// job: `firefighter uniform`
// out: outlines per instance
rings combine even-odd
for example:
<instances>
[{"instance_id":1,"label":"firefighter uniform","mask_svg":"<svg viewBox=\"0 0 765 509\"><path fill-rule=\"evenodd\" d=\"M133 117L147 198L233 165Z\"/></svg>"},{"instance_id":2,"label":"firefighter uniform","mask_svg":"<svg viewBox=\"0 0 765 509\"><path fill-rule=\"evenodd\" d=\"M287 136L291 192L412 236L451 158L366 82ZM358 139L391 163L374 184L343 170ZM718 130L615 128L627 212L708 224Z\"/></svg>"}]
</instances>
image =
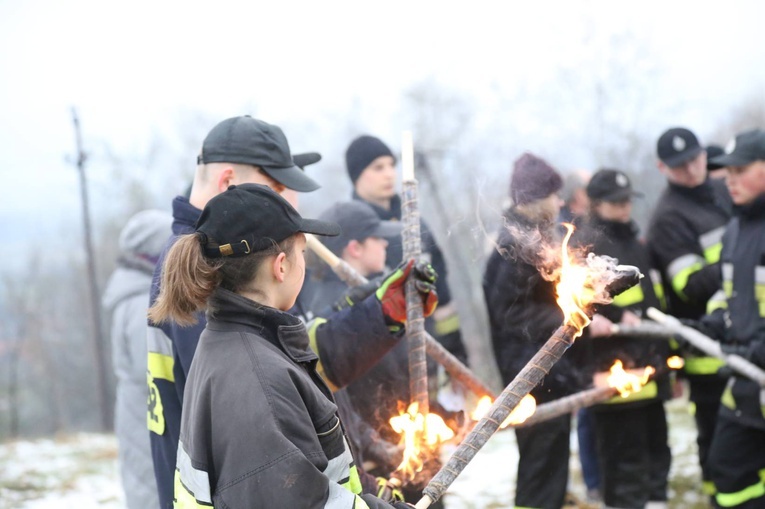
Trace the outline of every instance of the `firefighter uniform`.
<instances>
[{"instance_id":1,"label":"firefighter uniform","mask_svg":"<svg viewBox=\"0 0 765 509\"><path fill-rule=\"evenodd\" d=\"M701 320L725 346L744 355L761 367L765 366L765 194L752 203L742 208L727 229L723 238L722 260L722 289L710 302L711 313ZM729 380L722 397L718 421L711 447L709 461L713 480L717 489L716 502L719 507L765 508L765 389L750 379L735 374Z\"/></svg>"},{"instance_id":2,"label":"firefighter uniform","mask_svg":"<svg viewBox=\"0 0 765 509\"><path fill-rule=\"evenodd\" d=\"M662 502L667 500L667 482L671 460L666 419L663 403L670 395L668 375L655 376L641 391L625 397L617 396L605 403L591 408L594 419L601 478L601 493L606 507L642 508L650 501ZM588 366L604 378L616 359L622 360L625 369L651 367L661 370L669 353L668 341L619 336L621 337L583 338L583 344L587 350ZM637 238L638 229L634 222L625 223L604 220L594 216L578 233L577 244L590 246L592 252L617 258L619 263L637 266L645 275L651 271L647 249ZM640 283L614 298L613 304L599 308L598 312L615 323L620 322L626 310L641 316L648 307L660 305L654 289L654 280L645 276ZM599 180L596 173L592 181Z\"/></svg>"},{"instance_id":3,"label":"firefighter uniform","mask_svg":"<svg viewBox=\"0 0 765 509\"><path fill-rule=\"evenodd\" d=\"M173 509L174 478L181 422L181 410L186 381L200 336L206 324L205 315L199 312L196 325L182 327L172 321L159 324L148 323L148 366L147 381L149 390L147 424L149 430L155 474L161 509ZM332 320L316 319L309 324L309 334L311 345L318 354L319 360L316 368L332 388L342 387L357 377L399 342L399 338L391 335L384 320L379 301L375 299L368 299L340 312ZM179 196L173 200L173 234L158 262L152 284L150 306L160 293L161 269L167 252L180 235L193 233L201 211L189 203L187 198ZM299 295L296 310L301 309Z\"/></svg>"},{"instance_id":4,"label":"firefighter uniform","mask_svg":"<svg viewBox=\"0 0 765 509\"><path fill-rule=\"evenodd\" d=\"M647 238L652 266L659 270L664 287L663 291L669 311L679 318L698 319L705 313L706 303L719 288L719 259L722 235L732 213L732 204L725 185L720 181L708 179L701 185L692 189L670 183L659 199L649 227ZM725 385L725 379L716 373L723 364L717 359L684 352L686 362L684 372L690 384L690 398L698 432L697 440L704 481L704 489L710 495L714 493L707 464L707 456L714 429L720 396Z\"/></svg>"}]
</instances>

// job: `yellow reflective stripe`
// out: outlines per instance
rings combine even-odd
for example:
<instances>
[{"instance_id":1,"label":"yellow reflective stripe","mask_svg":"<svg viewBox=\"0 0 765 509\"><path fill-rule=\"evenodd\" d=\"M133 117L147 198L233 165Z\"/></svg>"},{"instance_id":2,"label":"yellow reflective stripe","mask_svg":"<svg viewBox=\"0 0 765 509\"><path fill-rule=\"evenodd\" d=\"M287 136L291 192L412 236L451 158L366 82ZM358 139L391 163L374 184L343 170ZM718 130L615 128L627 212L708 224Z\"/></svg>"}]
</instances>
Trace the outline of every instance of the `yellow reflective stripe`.
<instances>
[{"instance_id":1,"label":"yellow reflective stripe","mask_svg":"<svg viewBox=\"0 0 765 509\"><path fill-rule=\"evenodd\" d=\"M732 297L733 281L733 273L734 271L732 263L723 263L722 268L722 278L723 282L722 286L724 294L728 298Z\"/></svg>"},{"instance_id":2,"label":"yellow reflective stripe","mask_svg":"<svg viewBox=\"0 0 765 509\"><path fill-rule=\"evenodd\" d=\"M687 297L684 293L684 291L690 276L704 267L704 260L701 256L693 254L688 254L680 257L672 262L668 267L667 271L671 279L671 285L676 294L686 301Z\"/></svg>"},{"instance_id":3,"label":"yellow reflective stripe","mask_svg":"<svg viewBox=\"0 0 765 509\"><path fill-rule=\"evenodd\" d=\"M435 323L435 330L436 334L441 336L457 331L460 327L460 321L459 316L455 313Z\"/></svg>"},{"instance_id":4,"label":"yellow reflective stripe","mask_svg":"<svg viewBox=\"0 0 765 509\"><path fill-rule=\"evenodd\" d=\"M360 494L363 488L361 483L359 473L355 464L350 467L349 478L347 482L340 484L345 488L352 493L356 494Z\"/></svg>"},{"instance_id":5,"label":"yellow reflective stripe","mask_svg":"<svg viewBox=\"0 0 765 509\"><path fill-rule=\"evenodd\" d=\"M708 496L712 496L716 494L717 490L715 484L711 481L703 481L702 484L702 492Z\"/></svg>"},{"instance_id":6,"label":"yellow reflective stripe","mask_svg":"<svg viewBox=\"0 0 765 509\"><path fill-rule=\"evenodd\" d=\"M685 363L684 368L686 373L691 374L699 374L701 375L716 374L719 369L725 364L723 360L713 357L689 357L685 359Z\"/></svg>"},{"instance_id":7,"label":"yellow reflective stripe","mask_svg":"<svg viewBox=\"0 0 765 509\"><path fill-rule=\"evenodd\" d=\"M663 284L660 272L655 269L649 269L649 277L651 280L654 292L660 304L662 310L665 310L667 308L666 301Z\"/></svg>"},{"instance_id":8,"label":"yellow reflective stripe","mask_svg":"<svg viewBox=\"0 0 765 509\"><path fill-rule=\"evenodd\" d=\"M176 500L175 509L183 508L212 507L212 503L209 476L207 472L194 467L182 441L179 441L178 445L175 476L174 492Z\"/></svg>"},{"instance_id":9,"label":"yellow reflective stripe","mask_svg":"<svg viewBox=\"0 0 765 509\"><path fill-rule=\"evenodd\" d=\"M151 377L155 379L163 379L174 383L174 372L173 374L174 361L173 357L154 352L148 352L148 371Z\"/></svg>"},{"instance_id":10,"label":"yellow reflective stripe","mask_svg":"<svg viewBox=\"0 0 765 509\"><path fill-rule=\"evenodd\" d=\"M727 309L727 301L726 296L723 290L718 290L710 299L707 303L706 311L709 315L717 309Z\"/></svg>"},{"instance_id":11,"label":"yellow reflective stripe","mask_svg":"<svg viewBox=\"0 0 765 509\"><path fill-rule=\"evenodd\" d=\"M765 317L765 284L759 283L755 283L755 297L758 303L759 307L759 313L761 317ZM759 276L757 280L759 281ZM757 268L760 269L760 267Z\"/></svg>"},{"instance_id":12,"label":"yellow reflective stripe","mask_svg":"<svg viewBox=\"0 0 765 509\"><path fill-rule=\"evenodd\" d=\"M721 242L709 247L704 249L704 257L707 263L711 264L717 262L720 258L722 248L722 244Z\"/></svg>"},{"instance_id":13,"label":"yellow reflective stripe","mask_svg":"<svg viewBox=\"0 0 765 509\"><path fill-rule=\"evenodd\" d=\"M354 502L353 509L369 509L369 507L363 499L358 496L354 496Z\"/></svg>"},{"instance_id":14,"label":"yellow reflective stripe","mask_svg":"<svg viewBox=\"0 0 765 509\"><path fill-rule=\"evenodd\" d=\"M744 503L751 500L757 499L761 497L765 497L765 482L760 478L760 481L737 492L731 493L723 493L719 492L715 495L715 499L718 505L722 507L733 507ZM762 477L762 472L760 472L761 477Z\"/></svg>"},{"instance_id":15,"label":"yellow reflective stripe","mask_svg":"<svg viewBox=\"0 0 765 509\"><path fill-rule=\"evenodd\" d=\"M174 500L173 509L198 509L202 508L207 509L213 507L212 503L207 503L197 500L191 492L186 487L182 482L179 470L176 469L174 481Z\"/></svg>"},{"instance_id":16,"label":"yellow reflective stripe","mask_svg":"<svg viewBox=\"0 0 765 509\"><path fill-rule=\"evenodd\" d=\"M736 405L735 400L732 394L732 383L735 381L732 377L728 382L724 391L721 397L721 404L728 408L732 410L736 410Z\"/></svg>"},{"instance_id":17,"label":"yellow reflective stripe","mask_svg":"<svg viewBox=\"0 0 765 509\"><path fill-rule=\"evenodd\" d=\"M671 350L675 351L680 349L680 346L678 342L674 337L670 337L668 341Z\"/></svg>"},{"instance_id":18,"label":"yellow reflective stripe","mask_svg":"<svg viewBox=\"0 0 765 509\"><path fill-rule=\"evenodd\" d=\"M697 408L695 402L690 401L688 407L689 415L694 416L696 415Z\"/></svg>"},{"instance_id":19,"label":"yellow reflective stripe","mask_svg":"<svg viewBox=\"0 0 765 509\"><path fill-rule=\"evenodd\" d=\"M644 301L644 294L640 285L639 284L632 287L613 298L613 304L614 304L620 307L626 307Z\"/></svg>"},{"instance_id":20,"label":"yellow reflective stripe","mask_svg":"<svg viewBox=\"0 0 765 509\"><path fill-rule=\"evenodd\" d=\"M148 394L147 407L147 426L148 430L159 435L164 435L165 423L160 391L151 376L147 373Z\"/></svg>"},{"instance_id":21,"label":"yellow reflective stripe","mask_svg":"<svg viewBox=\"0 0 765 509\"><path fill-rule=\"evenodd\" d=\"M658 394L658 387L655 381L649 381L640 391L634 392L625 397L618 395L606 401L605 404L617 404L656 398Z\"/></svg>"},{"instance_id":22,"label":"yellow reflective stripe","mask_svg":"<svg viewBox=\"0 0 765 509\"><path fill-rule=\"evenodd\" d=\"M307 325L307 331L309 338L309 346L319 358L316 366L316 370L328 386L331 391L334 392L341 389L331 381L325 373L325 369L320 356L317 340L317 330L319 326L327 322L327 320L323 318L315 318Z\"/></svg>"}]
</instances>

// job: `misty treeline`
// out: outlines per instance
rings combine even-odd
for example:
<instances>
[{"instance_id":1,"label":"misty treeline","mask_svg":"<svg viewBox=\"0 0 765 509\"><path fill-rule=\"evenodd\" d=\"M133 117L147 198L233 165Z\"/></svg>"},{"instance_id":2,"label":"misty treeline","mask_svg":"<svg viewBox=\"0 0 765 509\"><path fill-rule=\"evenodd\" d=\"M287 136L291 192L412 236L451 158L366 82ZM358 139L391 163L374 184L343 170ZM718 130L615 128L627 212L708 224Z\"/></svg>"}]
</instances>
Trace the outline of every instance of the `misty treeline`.
<instances>
[{"instance_id":1,"label":"misty treeline","mask_svg":"<svg viewBox=\"0 0 765 509\"><path fill-rule=\"evenodd\" d=\"M536 152L565 173L579 168L571 163L571 154L589 154L590 171L602 167L619 168L632 176L636 188L646 195L635 204L635 217L643 230L664 182L655 165L655 140L664 128L680 123L650 116L651 81L660 70L652 67L625 41L629 65L606 54L592 75L578 69L560 70L560 76L533 87L519 87L515 94L490 96L488 101L429 79L411 86L401 98L401 114L387 125L378 125L379 112L359 98L351 99L351 109L304 122L262 117L285 128L294 152L319 151L323 162L306 170L324 186L319 191L301 196L301 210L307 215L318 214L335 201L349 200L351 191L344 164L344 151L351 139L362 132L380 136L396 151L401 127L414 132L422 217L430 224L446 256L452 292L459 307L463 334L473 370L489 384L499 389L499 378L492 354L481 287L481 275L508 200L509 178L513 160L526 150ZM99 408L95 373L97 361L93 347L80 214L73 210L59 213L65 220L64 243L52 250L44 238L32 243L22 269L2 272L0 319L0 439L100 429L103 414L113 408ZM205 133L223 117L197 112L181 112L174 137L154 133L146 147L136 151L117 150L106 140L87 130L87 117L82 118L88 163L98 280L101 293L115 264L119 231L133 213L150 207L170 211L170 200L190 185L195 167L195 158ZM723 144L740 129L765 125L765 99L743 99L740 106L716 132L698 133L703 141ZM102 337L109 353L107 371L112 373L110 337ZM248 104L242 112L258 116L258 108ZM105 331L109 331L109 316L102 316ZM113 402L114 378L108 390Z\"/></svg>"}]
</instances>

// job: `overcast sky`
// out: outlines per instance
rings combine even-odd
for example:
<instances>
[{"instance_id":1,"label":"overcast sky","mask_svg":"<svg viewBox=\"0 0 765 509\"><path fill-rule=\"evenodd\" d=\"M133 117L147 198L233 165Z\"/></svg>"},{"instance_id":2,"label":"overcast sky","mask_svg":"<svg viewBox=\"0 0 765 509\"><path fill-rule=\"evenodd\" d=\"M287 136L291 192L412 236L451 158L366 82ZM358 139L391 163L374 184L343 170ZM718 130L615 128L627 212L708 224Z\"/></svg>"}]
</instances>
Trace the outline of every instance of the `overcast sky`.
<instances>
[{"instance_id":1,"label":"overcast sky","mask_svg":"<svg viewBox=\"0 0 765 509\"><path fill-rule=\"evenodd\" d=\"M654 103L672 112L673 118L656 117L657 136L663 123L688 125L702 133L712 131L741 100L753 94L765 97L765 44L761 38L765 4L756 1L696 2L523 2L448 2L428 1L278 2L68 1L0 0L0 172L3 205L0 226L6 232L21 224L26 231L45 232L70 213L77 219L78 195L76 172L65 160L74 145L69 108L77 105L87 140L105 140L121 153L143 152L153 133L177 129L178 111L199 111L218 119L244 113L248 105L257 104L257 116L268 121L293 125L351 114L361 108L366 125L389 140L403 129L400 96L410 84L429 78L475 99L475 118L489 119L504 112L493 110L497 95L516 96L519 84L533 89L602 55L613 36L625 34L637 39L640 50L660 64ZM96 188L105 176L96 163L91 169ZM329 123L318 127L327 132L340 127ZM550 108L556 108L556 97L549 97Z\"/></svg>"}]
</instances>

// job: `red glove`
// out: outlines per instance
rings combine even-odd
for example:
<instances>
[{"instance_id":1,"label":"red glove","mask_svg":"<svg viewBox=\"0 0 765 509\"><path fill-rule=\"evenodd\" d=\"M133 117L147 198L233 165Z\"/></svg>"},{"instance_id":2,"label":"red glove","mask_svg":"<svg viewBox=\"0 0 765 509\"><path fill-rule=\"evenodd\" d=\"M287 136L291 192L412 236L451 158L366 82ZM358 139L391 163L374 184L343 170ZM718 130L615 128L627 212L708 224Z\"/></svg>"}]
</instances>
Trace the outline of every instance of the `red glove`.
<instances>
[{"instance_id":1,"label":"red glove","mask_svg":"<svg viewBox=\"0 0 765 509\"><path fill-rule=\"evenodd\" d=\"M423 310L423 316L428 318L435 310L438 303L438 298L434 284L437 278L437 274L430 264L426 262L417 262L417 265L413 259L407 262L403 262L390 274L384 279L376 294L382 305L382 311L388 321L393 322L391 325L406 323L406 298L405 283L408 277L413 277L415 281L415 286L422 300Z\"/></svg>"}]
</instances>

